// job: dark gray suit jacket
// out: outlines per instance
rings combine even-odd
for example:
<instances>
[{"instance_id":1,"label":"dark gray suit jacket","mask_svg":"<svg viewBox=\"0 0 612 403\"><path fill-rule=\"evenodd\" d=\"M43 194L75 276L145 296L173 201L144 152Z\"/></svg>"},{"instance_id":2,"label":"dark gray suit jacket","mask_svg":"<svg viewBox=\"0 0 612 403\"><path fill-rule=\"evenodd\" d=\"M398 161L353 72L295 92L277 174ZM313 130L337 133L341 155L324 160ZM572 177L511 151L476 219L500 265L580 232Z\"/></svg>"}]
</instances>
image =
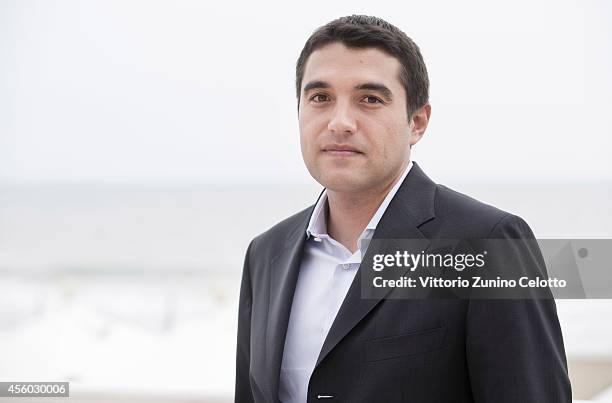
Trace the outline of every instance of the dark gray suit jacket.
<instances>
[{"instance_id":1,"label":"dark gray suit jacket","mask_svg":"<svg viewBox=\"0 0 612 403\"><path fill-rule=\"evenodd\" d=\"M321 350L308 387L308 402L471 403L558 403L571 402L571 392L562 337L554 301L549 299L511 300L427 299L361 299L360 274L357 274L333 323ZM247 250L241 283L237 348L235 401L239 403L256 402L278 402L279 375L287 327L309 221L314 205L281 222L254 239ZM374 239L510 239L533 238L531 230L521 218L484 204L431 181L415 163L382 217L373 236Z\"/></svg>"}]
</instances>

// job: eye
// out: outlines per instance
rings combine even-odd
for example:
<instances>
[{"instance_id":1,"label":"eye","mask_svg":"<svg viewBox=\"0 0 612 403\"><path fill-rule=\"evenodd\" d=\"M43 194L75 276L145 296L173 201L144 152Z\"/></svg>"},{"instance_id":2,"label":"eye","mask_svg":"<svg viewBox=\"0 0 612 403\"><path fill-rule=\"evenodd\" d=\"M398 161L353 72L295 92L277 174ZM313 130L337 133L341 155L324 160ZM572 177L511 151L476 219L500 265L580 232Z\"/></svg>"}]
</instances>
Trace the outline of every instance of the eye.
<instances>
[{"instance_id":1,"label":"eye","mask_svg":"<svg viewBox=\"0 0 612 403\"><path fill-rule=\"evenodd\" d=\"M316 103L320 103L324 102L328 100L328 96L326 94L318 93L310 97L310 100Z\"/></svg>"},{"instance_id":2,"label":"eye","mask_svg":"<svg viewBox=\"0 0 612 403\"><path fill-rule=\"evenodd\" d=\"M375 96L366 96L362 99L368 104L374 104L378 103L382 104L383 102L381 99Z\"/></svg>"}]
</instances>

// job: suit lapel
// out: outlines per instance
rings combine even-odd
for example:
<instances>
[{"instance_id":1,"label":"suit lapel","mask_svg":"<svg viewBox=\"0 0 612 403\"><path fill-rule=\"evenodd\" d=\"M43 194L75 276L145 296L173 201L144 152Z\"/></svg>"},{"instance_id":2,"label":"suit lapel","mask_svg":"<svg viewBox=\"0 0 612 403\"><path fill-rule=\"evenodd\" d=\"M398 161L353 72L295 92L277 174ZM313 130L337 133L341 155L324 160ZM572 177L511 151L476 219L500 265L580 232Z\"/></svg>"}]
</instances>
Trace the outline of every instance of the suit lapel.
<instances>
[{"instance_id":1,"label":"suit lapel","mask_svg":"<svg viewBox=\"0 0 612 403\"><path fill-rule=\"evenodd\" d=\"M425 235L417 228L434 217L434 207L435 185L423 172L415 163L383 215L373 235L373 239L425 239ZM361 298L361 274L357 273L351 285L327 336L316 363L315 368L344 337L385 297L366 299ZM369 247L362 262L371 261L373 253L381 253ZM360 266L359 270L369 270L369 268Z\"/></svg>"},{"instance_id":2,"label":"suit lapel","mask_svg":"<svg viewBox=\"0 0 612 403\"><path fill-rule=\"evenodd\" d=\"M270 388L271 399L277 401L281 365L285 341L293 298L298 278L300 266L306 238L306 231L309 220L316 204L305 211L298 224L288 236L280 253L270 262L269 311L266 332L266 351L271 353L266 359L269 363L270 376L268 380ZM319 198L324 193L320 192Z\"/></svg>"}]
</instances>

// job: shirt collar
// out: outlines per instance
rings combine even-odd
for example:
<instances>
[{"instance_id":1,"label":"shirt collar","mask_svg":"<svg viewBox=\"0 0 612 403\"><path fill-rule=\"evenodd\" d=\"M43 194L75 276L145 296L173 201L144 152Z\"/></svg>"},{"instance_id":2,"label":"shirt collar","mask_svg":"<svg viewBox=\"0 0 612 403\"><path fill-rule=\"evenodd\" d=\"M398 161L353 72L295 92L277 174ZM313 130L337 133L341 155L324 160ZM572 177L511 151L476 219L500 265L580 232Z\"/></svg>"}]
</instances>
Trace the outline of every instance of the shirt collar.
<instances>
[{"instance_id":1,"label":"shirt collar","mask_svg":"<svg viewBox=\"0 0 612 403\"><path fill-rule=\"evenodd\" d=\"M328 237L327 233L326 212L328 208L327 197L327 190L325 189L314 208L306 232L307 237L313 236L318 237ZM376 212L375 213L361 235L360 239L372 234L376 228L385 211L409 172L413 166L413 162L411 160L400 178L388 193Z\"/></svg>"}]
</instances>

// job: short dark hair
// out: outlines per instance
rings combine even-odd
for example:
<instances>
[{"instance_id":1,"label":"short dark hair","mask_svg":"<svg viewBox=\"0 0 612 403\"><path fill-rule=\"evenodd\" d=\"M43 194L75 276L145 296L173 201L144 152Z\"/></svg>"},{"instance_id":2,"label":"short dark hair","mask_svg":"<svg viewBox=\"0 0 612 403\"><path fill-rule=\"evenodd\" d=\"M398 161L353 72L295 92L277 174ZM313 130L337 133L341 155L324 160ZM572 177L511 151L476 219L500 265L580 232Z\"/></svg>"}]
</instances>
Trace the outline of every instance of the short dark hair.
<instances>
[{"instance_id":1,"label":"short dark hair","mask_svg":"<svg viewBox=\"0 0 612 403\"><path fill-rule=\"evenodd\" d=\"M377 48L395 57L402 66L399 78L406 92L408 118L410 119L414 111L427 104L429 97L429 82L427 70L419 48L404 32L381 18L363 15L351 15L334 20L319 28L308 38L299 56L296 67L296 90L299 109L302 82L306 63L312 52L328 44L339 42L350 48Z\"/></svg>"}]
</instances>

